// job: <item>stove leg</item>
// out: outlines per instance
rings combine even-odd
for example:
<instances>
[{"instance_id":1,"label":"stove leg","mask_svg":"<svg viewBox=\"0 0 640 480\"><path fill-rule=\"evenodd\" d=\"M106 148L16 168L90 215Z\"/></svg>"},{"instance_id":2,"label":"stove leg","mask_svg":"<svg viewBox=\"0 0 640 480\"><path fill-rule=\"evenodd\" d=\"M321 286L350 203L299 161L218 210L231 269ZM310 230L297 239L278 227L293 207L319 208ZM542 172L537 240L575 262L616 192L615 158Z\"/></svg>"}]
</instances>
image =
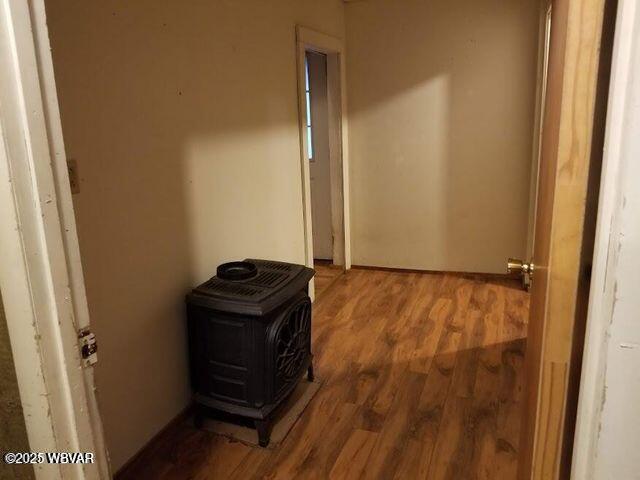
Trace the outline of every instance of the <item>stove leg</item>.
<instances>
[{"instance_id":1,"label":"stove leg","mask_svg":"<svg viewBox=\"0 0 640 480\"><path fill-rule=\"evenodd\" d=\"M311 363L308 368L307 373L307 377L309 382L313 382L315 380L313 364Z\"/></svg>"},{"instance_id":2,"label":"stove leg","mask_svg":"<svg viewBox=\"0 0 640 480\"><path fill-rule=\"evenodd\" d=\"M270 440L270 422L267 420L255 420L254 422L258 435L259 440L259 444L261 447L265 447L269 444Z\"/></svg>"}]
</instances>

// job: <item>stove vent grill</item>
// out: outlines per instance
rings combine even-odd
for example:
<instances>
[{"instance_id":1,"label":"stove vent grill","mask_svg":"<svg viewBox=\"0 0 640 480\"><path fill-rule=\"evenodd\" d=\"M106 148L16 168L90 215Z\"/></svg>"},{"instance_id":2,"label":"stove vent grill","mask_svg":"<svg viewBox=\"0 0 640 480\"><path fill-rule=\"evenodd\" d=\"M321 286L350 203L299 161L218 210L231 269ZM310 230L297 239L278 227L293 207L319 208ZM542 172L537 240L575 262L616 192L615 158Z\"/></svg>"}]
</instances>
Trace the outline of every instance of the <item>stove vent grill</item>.
<instances>
[{"instance_id":1,"label":"stove vent grill","mask_svg":"<svg viewBox=\"0 0 640 480\"><path fill-rule=\"evenodd\" d=\"M204 289L211 291L209 292L239 297L250 298L262 292L261 289L251 287L246 284L226 282L214 277L208 281L203 285Z\"/></svg>"}]
</instances>

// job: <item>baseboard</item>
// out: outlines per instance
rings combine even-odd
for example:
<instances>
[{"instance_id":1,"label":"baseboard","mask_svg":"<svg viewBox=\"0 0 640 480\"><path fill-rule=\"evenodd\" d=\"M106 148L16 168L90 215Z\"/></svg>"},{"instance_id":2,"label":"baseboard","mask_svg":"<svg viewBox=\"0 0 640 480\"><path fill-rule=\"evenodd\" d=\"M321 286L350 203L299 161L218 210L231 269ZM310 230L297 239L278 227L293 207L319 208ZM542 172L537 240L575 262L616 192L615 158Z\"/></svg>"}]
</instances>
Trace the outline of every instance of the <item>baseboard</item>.
<instances>
[{"instance_id":1,"label":"baseboard","mask_svg":"<svg viewBox=\"0 0 640 480\"><path fill-rule=\"evenodd\" d=\"M321 266L333 269L345 270L345 269L344 265L340 265L334 264L332 260L316 259L314 259L314 265L321 265Z\"/></svg>"},{"instance_id":2,"label":"baseboard","mask_svg":"<svg viewBox=\"0 0 640 480\"><path fill-rule=\"evenodd\" d=\"M519 274L501 273L471 272L453 271L430 270L422 269L415 269L391 267L374 266L366 265L352 265L351 269L385 271L399 273L412 273L433 274L437 274L458 276L479 277L483 278L507 280L512 279L519 280L520 278Z\"/></svg>"},{"instance_id":3,"label":"baseboard","mask_svg":"<svg viewBox=\"0 0 640 480\"><path fill-rule=\"evenodd\" d=\"M141 460L146 452L166 434L183 422L193 414L193 403L188 403L190 404L186 407L171 420L157 433L147 442L122 466L118 469L114 476L115 480L120 478L126 476L127 470L136 464L140 460Z\"/></svg>"}]
</instances>

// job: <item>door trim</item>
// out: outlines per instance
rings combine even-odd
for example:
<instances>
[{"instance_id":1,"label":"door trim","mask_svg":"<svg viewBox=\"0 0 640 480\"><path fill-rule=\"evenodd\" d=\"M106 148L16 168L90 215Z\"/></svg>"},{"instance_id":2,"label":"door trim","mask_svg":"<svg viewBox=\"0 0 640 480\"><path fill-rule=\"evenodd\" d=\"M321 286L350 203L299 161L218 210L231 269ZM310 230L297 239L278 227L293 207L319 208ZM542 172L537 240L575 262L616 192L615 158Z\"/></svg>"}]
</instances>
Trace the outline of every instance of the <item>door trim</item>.
<instances>
[{"instance_id":1,"label":"door trim","mask_svg":"<svg viewBox=\"0 0 640 480\"><path fill-rule=\"evenodd\" d=\"M332 212L337 212L337 217L332 213L332 228L334 235L334 263L344 265L345 270L351 268L349 190L348 128L346 110L347 103L346 92L346 77L344 51L344 44L342 40L301 26L296 26L297 78L299 110L298 115L299 126L303 216L305 244L305 260L307 266L313 267L313 242L311 209L310 174L306 130L305 67L305 52L310 49L327 55L327 76L329 115L329 143L331 172ZM311 284L309 290L314 291Z\"/></svg>"},{"instance_id":2,"label":"door trim","mask_svg":"<svg viewBox=\"0 0 640 480\"><path fill-rule=\"evenodd\" d=\"M87 326L89 319L59 114L46 20L44 0L0 0L0 204L0 283L31 451L93 452L96 463L81 465L64 465L44 464L34 465L37 478L109 478L108 458L93 383L93 368L83 368L78 341L78 329Z\"/></svg>"},{"instance_id":3,"label":"door trim","mask_svg":"<svg viewBox=\"0 0 640 480\"><path fill-rule=\"evenodd\" d=\"M633 61L634 45L640 45L637 40L640 27L637 0L619 0L614 39L614 45L603 161L589 301L587 324L573 452L573 458L571 478L577 480L593 478L605 388L605 379L607 348L615 301L616 270L618 262L618 243L620 232L620 217L625 207L620 184L626 160L622 159L621 153L624 138L631 138L637 134L627 122L627 110L632 103L629 98L632 72L640 72L640 66Z\"/></svg>"}]
</instances>

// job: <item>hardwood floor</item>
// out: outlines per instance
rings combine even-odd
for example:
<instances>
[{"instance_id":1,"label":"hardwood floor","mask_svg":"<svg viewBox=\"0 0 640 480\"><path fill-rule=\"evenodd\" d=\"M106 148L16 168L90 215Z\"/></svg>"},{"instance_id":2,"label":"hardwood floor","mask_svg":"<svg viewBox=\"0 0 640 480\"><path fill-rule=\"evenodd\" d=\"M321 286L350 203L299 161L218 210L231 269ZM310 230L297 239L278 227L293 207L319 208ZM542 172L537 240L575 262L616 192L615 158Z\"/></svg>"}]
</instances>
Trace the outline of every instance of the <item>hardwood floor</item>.
<instances>
[{"instance_id":1,"label":"hardwood floor","mask_svg":"<svg viewBox=\"0 0 640 480\"><path fill-rule=\"evenodd\" d=\"M330 261L318 260L314 260L314 268L316 272L314 277L315 283L315 292L317 297L327 290L334 282L338 277L344 273L344 271L341 266L333 265Z\"/></svg>"},{"instance_id":2,"label":"hardwood floor","mask_svg":"<svg viewBox=\"0 0 640 480\"><path fill-rule=\"evenodd\" d=\"M360 479L516 479L523 381L523 362L528 312L528 294L509 281L489 281L471 276L352 270L338 278L333 286L314 306L313 340L316 374L325 383L279 448L272 450L249 447L180 423L147 449L120 477L124 479Z\"/></svg>"}]
</instances>

